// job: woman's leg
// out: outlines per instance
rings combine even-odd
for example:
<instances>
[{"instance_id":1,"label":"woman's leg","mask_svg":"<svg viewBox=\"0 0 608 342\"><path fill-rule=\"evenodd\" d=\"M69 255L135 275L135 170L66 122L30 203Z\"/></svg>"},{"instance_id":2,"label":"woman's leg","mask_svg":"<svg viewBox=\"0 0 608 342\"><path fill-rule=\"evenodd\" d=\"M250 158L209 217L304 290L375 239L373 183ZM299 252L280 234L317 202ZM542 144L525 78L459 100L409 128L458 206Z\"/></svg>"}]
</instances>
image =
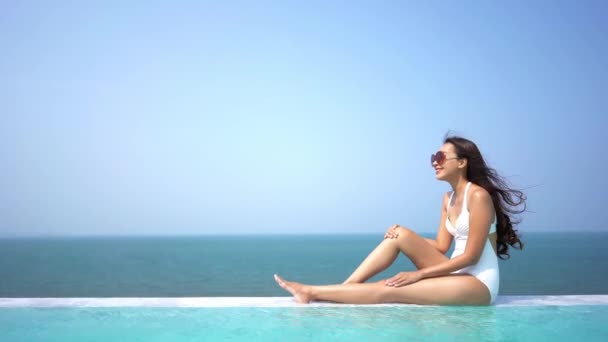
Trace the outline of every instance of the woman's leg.
<instances>
[{"instance_id":1,"label":"woman's leg","mask_svg":"<svg viewBox=\"0 0 608 342\"><path fill-rule=\"evenodd\" d=\"M397 229L398 237L394 239L387 238L382 241L367 257L353 273L345 280L343 284L356 283L362 283L390 266L396 259L400 251L404 253L415 265L419 269L440 263L448 259L445 255L438 251L423 238L410 229L401 227Z\"/></svg>"},{"instance_id":2,"label":"woman's leg","mask_svg":"<svg viewBox=\"0 0 608 342\"><path fill-rule=\"evenodd\" d=\"M400 287L386 286L383 281L373 283L312 286L287 281L275 275L275 279L280 286L291 293L299 303L307 303L313 300L320 300L351 304L404 303L430 305L489 305L491 296L488 289L483 283L473 276L463 274L429 278L424 279L412 284Z\"/></svg>"}]
</instances>

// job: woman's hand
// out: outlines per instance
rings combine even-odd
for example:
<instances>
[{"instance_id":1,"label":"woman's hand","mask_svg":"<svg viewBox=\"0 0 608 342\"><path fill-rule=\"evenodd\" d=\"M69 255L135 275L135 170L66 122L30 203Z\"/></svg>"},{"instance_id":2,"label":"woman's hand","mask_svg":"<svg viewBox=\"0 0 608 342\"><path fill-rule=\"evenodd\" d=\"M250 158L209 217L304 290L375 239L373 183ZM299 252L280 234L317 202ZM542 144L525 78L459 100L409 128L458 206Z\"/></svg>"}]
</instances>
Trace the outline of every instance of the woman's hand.
<instances>
[{"instance_id":1,"label":"woman's hand","mask_svg":"<svg viewBox=\"0 0 608 342\"><path fill-rule=\"evenodd\" d=\"M385 285L388 286L399 287L411 284L416 282L422 279L422 275L418 270L413 272L401 272L391 278L385 280Z\"/></svg>"},{"instance_id":2,"label":"woman's hand","mask_svg":"<svg viewBox=\"0 0 608 342\"><path fill-rule=\"evenodd\" d=\"M391 238L389 239L394 239L398 237L397 228L401 227L400 225L396 224L390 227L389 227L384 236L384 239Z\"/></svg>"}]
</instances>

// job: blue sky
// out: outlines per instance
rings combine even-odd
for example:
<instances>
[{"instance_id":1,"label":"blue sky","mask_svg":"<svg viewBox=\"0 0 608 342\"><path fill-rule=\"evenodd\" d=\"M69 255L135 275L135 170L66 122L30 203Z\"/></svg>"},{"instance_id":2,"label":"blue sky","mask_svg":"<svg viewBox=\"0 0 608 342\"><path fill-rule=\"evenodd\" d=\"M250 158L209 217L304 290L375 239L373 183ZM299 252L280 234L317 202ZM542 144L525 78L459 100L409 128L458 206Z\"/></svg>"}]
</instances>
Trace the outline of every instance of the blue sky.
<instances>
[{"instance_id":1,"label":"blue sky","mask_svg":"<svg viewBox=\"0 0 608 342\"><path fill-rule=\"evenodd\" d=\"M435 180L428 156L437 149L448 130L475 140L489 163L517 187L527 189L529 211L520 227L521 232L607 230L599 213L606 209L607 183L603 170L608 164L605 139L608 123L608 7L602 1L425 2L126 2L46 2L8 1L0 5L0 167L0 236L23 235L333 233L382 232L395 222L421 232L433 232L438 228L442 195L450 185Z\"/></svg>"}]
</instances>

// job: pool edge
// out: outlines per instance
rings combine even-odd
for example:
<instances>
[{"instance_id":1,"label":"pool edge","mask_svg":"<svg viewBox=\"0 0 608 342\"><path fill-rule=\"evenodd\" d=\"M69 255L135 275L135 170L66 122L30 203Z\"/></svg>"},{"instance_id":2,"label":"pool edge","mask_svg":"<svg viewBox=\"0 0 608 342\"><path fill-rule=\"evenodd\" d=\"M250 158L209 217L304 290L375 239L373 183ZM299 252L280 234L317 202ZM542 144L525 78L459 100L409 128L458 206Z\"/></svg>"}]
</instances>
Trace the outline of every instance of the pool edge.
<instances>
[{"instance_id":1,"label":"pool edge","mask_svg":"<svg viewBox=\"0 0 608 342\"><path fill-rule=\"evenodd\" d=\"M362 306L358 305L318 302L314 302L307 306L295 303L291 297L98 297L94 298L90 297L69 298L71 297L53 298L0 298L0 308L19 307L202 307L327 307ZM499 296L494 306L500 307L507 306L561 306L584 305L608 305L608 295L547 295L545 296ZM377 306L421 306L419 305L390 303L392 304L383 304L365 305L366 307Z\"/></svg>"}]
</instances>

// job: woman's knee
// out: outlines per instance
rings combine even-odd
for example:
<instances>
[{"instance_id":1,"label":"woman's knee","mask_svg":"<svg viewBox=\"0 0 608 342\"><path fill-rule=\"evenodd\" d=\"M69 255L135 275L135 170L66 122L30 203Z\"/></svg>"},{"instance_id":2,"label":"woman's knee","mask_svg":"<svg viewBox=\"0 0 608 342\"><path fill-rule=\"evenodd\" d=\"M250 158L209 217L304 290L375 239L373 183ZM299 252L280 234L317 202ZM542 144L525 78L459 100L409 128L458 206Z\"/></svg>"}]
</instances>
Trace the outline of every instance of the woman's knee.
<instances>
[{"instance_id":1,"label":"woman's knee","mask_svg":"<svg viewBox=\"0 0 608 342\"><path fill-rule=\"evenodd\" d=\"M408 228L400 226L397 229L396 227L397 238L400 239L407 239L412 236L416 235L416 233L412 230Z\"/></svg>"}]
</instances>

